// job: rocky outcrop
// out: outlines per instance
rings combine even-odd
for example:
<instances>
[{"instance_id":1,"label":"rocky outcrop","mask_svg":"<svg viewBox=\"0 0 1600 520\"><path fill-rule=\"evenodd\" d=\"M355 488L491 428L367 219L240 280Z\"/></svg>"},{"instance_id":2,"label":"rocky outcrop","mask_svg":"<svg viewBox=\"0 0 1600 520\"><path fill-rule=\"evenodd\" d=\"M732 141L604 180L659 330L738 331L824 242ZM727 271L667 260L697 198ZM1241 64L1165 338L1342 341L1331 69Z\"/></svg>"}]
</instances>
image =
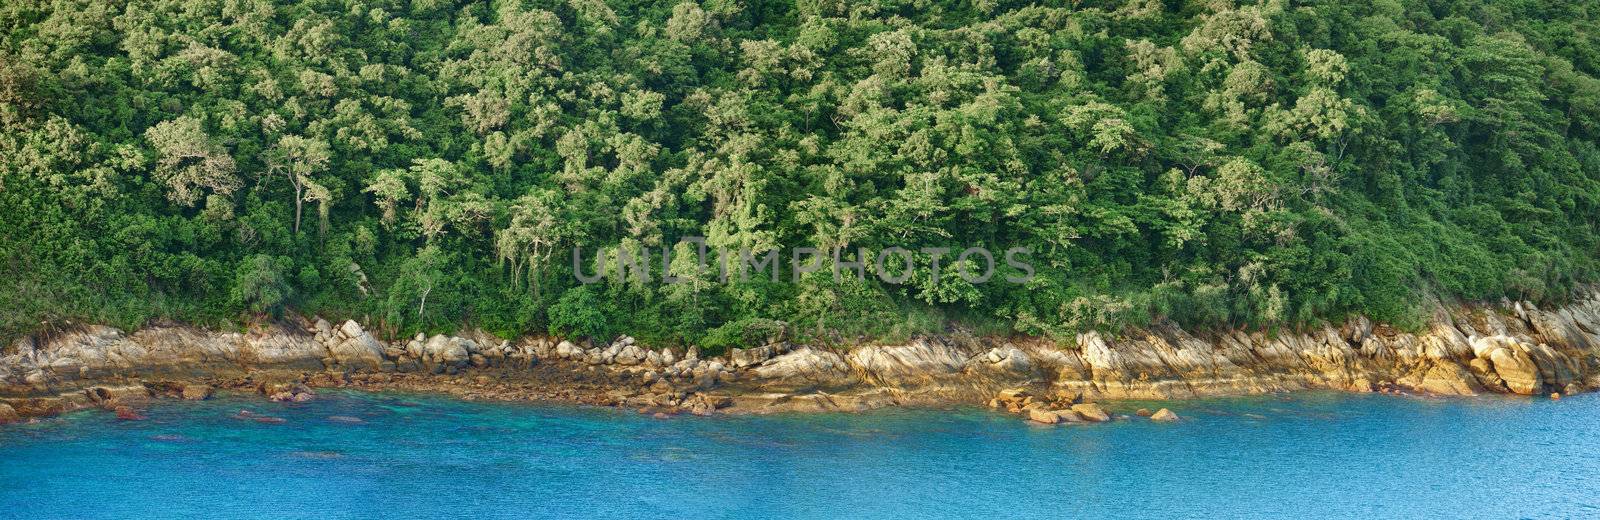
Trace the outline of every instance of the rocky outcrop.
<instances>
[{"instance_id":1,"label":"rocky outcrop","mask_svg":"<svg viewBox=\"0 0 1600 520\"><path fill-rule=\"evenodd\" d=\"M328 330L326 321L318 320L316 325L318 330L315 340L326 346L329 356L323 361L325 365L344 367L356 370L378 371L385 368L384 345L353 320L347 321L336 330Z\"/></svg>"},{"instance_id":2,"label":"rocky outcrop","mask_svg":"<svg viewBox=\"0 0 1600 520\"><path fill-rule=\"evenodd\" d=\"M782 337L715 357L703 357L698 349L653 348L627 336L608 343L580 343L537 336L508 341L477 330L385 342L353 320L336 325L320 319L258 327L242 332L216 332L177 326L152 327L129 334L111 327L89 326L27 337L0 349L0 401L20 417L51 414L155 395L199 399L213 387L255 392L286 400L311 399L314 386L406 387L485 397L556 399L688 413L849 410L895 405L985 402L1040 422L1095 422L1111 418L1094 400L1184 398L1316 389L1467 395L1490 392L1530 395L1570 394L1600 387L1600 294L1590 291L1563 308L1546 311L1525 302L1462 307L1438 314L1428 327L1411 333L1357 318L1338 325L1299 331L1187 331L1167 324L1115 335L1087 332L1062 341L1039 338L977 338L962 334L916 338L904 343L835 348L790 343Z\"/></svg>"}]
</instances>

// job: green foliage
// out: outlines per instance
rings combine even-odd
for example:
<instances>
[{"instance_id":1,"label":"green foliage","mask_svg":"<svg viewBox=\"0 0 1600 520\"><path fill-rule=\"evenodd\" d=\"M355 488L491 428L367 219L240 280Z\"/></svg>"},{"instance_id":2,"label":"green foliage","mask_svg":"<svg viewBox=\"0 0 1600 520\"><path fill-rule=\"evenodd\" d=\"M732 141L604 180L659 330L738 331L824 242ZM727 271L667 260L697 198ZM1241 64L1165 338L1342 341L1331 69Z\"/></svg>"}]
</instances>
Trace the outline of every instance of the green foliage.
<instances>
[{"instance_id":1,"label":"green foliage","mask_svg":"<svg viewBox=\"0 0 1600 520\"><path fill-rule=\"evenodd\" d=\"M559 335L591 338L602 342L612 340L612 334L607 325L606 306L589 286L567 290L556 303L549 308L549 333Z\"/></svg>"},{"instance_id":2,"label":"green foliage","mask_svg":"<svg viewBox=\"0 0 1600 520\"><path fill-rule=\"evenodd\" d=\"M704 335L700 342L705 354L713 356L721 355L731 348L743 348L766 345L770 340L781 340L785 338L788 325L780 321L761 318L746 318L727 323L709 331Z\"/></svg>"},{"instance_id":3,"label":"green foliage","mask_svg":"<svg viewBox=\"0 0 1600 520\"><path fill-rule=\"evenodd\" d=\"M290 269L290 259L286 257L273 257L263 254L258 254L247 258L240 263L236 271L231 294L231 301L257 313L269 313L275 317L280 316L293 294L293 290L282 273Z\"/></svg>"},{"instance_id":4,"label":"green foliage","mask_svg":"<svg viewBox=\"0 0 1600 520\"><path fill-rule=\"evenodd\" d=\"M501 2L80 0L18 0L0 7L0 268L0 335L73 318L134 326L159 317L214 324L251 312L301 312L371 320L391 334L474 325L506 335L538 330L605 339L624 332L649 343L736 347L762 339L746 331L781 322L798 339L825 342L885 339L956 329L1055 335L1172 321L1195 327L1296 327L1358 314L1417 327L1435 298L1562 300L1573 286L1600 278L1600 6L1590 2L1400 1L1084 2L671 2L515 0ZM687 262L684 236L704 236L711 249L906 248L921 267L941 260L945 277L917 269L903 285L826 276L732 281ZM586 251L649 248L653 282L578 283L569 253L577 245ZM975 284L951 276L961 248L1029 248L1034 281ZM686 283L662 284L661 247L675 248L669 268Z\"/></svg>"}]
</instances>

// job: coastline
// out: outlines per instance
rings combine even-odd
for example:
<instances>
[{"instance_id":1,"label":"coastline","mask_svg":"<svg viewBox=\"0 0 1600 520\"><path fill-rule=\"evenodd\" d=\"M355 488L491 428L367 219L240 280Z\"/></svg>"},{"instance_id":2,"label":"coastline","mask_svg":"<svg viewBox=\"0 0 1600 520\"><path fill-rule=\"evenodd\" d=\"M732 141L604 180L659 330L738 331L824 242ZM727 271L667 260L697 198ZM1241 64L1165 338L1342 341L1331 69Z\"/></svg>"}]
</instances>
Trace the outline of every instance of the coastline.
<instances>
[{"instance_id":1,"label":"coastline","mask_svg":"<svg viewBox=\"0 0 1600 520\"><path fill-rule=\"evenodd\" d=\"M782 338L717 357L702 357L693 349L647 348L626 337L607 345L583 345L539 335L506 340L476 331L384 342L352 320L337 325L313 317L242 332L222 332L183 326L152 327L129 333L103 325L23 338L0 350L0 423L99 407L137 416L137 409L161 398L206 399L215 388L251 392L276 400L314 399L316 388L415 391L473 399L550 401L625 408L652 414L724 414L869 410L889 406L990 405L1039 422L1095 422L1101 400L1169 400L1319 390L1461 396L1495 393L1527 395L1573 394L1600 388L1600 291L1589 290L1567 306L1545 311L1525 302L1455 307L1438 314L1426 329L1412 334L1357 318L1338 326L1273 335L1246 331L1192 332L1165 325L1111 336L1088 332L1062 344L1040 338L989 338L955 334L918 338L903 344L832 348L795 344Z\"/></svg>"}]
</instances>

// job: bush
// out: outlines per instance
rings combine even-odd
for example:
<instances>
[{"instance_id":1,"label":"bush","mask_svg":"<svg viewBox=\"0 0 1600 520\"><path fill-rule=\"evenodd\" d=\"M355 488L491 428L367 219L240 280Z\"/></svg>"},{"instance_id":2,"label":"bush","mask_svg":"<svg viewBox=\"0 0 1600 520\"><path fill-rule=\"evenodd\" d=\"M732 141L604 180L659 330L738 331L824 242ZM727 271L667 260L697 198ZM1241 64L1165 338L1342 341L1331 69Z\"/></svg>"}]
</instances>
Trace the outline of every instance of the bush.
<instances>
[{"instance_id":1,"label":"bush","mask_svg":"<svg viewBox=\"0 0 1600 520\"><path fill-rule=\"evenodd\" d=\"M263 254L247 257L236 269L235 281L231 294L231 299L235 304L244 306L256 313L267 313L275 318L281 318L283 311L293 294L291 286L285 281L283 273L289 270L291 262L287 257L273 257Z\"/></svg>"},{"instance_id":2,"label":"bush","mask_svg":"<svg viewBox=\"0 0 1600 520\"><path fill-rule=\"evenodd\" d=\"M565 335L588 338L602 341L609 340L612 334L608 327L606 318L607 314L601 306L600 300L593 286L584 286L566 291L557 302L549 308L549 332L553 335Z\"/></svg>"}]
</instances>

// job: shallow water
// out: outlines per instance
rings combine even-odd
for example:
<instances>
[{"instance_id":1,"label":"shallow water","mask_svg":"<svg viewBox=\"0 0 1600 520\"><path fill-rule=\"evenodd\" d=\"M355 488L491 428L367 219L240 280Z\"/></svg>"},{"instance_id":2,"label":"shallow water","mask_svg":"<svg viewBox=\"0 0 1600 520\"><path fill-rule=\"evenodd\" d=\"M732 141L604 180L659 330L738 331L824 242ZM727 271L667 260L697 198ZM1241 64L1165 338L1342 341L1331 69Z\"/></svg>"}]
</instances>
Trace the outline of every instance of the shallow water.
<instances>
[{"instance_id":1,"label":"shallow water","mask_svg":"<svg viewBox=\"0 0 1600 520\"><path fill-rule=\"evenodd\" d=\"M0 518L340 517L387 518L461 516L524 518L558 517L865 518L1153 516L1566 517L1600 517L1600 397L1578 396L1559 401L1500 398L1445 400L1356 395L1314 394L1168 403L1185 421L1160 425L1137 417L1104 425L1043 427L983 410L888 410L862 414L657 419L621 411L542 405L465 402L410 395L325 392L315 402L291 404L226 398L196 403L165 401L147 411L146 421L122 421L96 410L30 424L0 427ZM237 418L240 409L283 419L282 423ZM1112 411L1129 411L1140 403L1123 403Z\"/></svg>"}]
</instances>

